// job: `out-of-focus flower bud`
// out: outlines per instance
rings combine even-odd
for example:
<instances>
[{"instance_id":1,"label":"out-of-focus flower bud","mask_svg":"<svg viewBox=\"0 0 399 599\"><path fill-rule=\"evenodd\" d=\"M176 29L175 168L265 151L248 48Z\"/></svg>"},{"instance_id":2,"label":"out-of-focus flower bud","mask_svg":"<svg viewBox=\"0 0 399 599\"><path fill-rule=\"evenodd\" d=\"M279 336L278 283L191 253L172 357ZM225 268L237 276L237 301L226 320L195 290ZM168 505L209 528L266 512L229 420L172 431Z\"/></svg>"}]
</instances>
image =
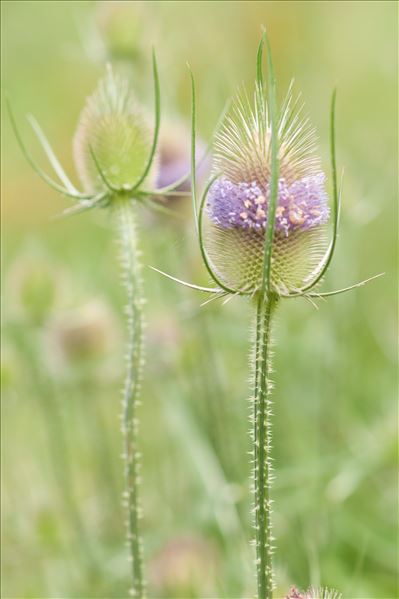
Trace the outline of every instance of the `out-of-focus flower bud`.
<instances>
[{"instance_id":1,"label":"out-of-focus flower bud","mask_svg":"<svg viewBox=\"0 0 399 599\"><path fill-rule=\"evenodd\" d=\"M178 537L169 541L151 564L150 578L154 591L158 596L183 597L194 597L207 595L215 591L215 580L217 569L217 555L215 547L206 540L193 537ZM203 594L198 596L199 588Z\"/></svg>"},{"instance_id":2,"label":"out-of-focus flower bud","mask_svg":"<svg viewBox=\"0 0 399 599\"><path fill-rule=\"evenodd\" d=\"M48 328L50 344L60 359L67 363L74 363L93 360L103 357L109 353L116 341L116 326L110 310L107 305L100 301L93 301L79 308L58 313Z\"/></svg>"}]
</instances>

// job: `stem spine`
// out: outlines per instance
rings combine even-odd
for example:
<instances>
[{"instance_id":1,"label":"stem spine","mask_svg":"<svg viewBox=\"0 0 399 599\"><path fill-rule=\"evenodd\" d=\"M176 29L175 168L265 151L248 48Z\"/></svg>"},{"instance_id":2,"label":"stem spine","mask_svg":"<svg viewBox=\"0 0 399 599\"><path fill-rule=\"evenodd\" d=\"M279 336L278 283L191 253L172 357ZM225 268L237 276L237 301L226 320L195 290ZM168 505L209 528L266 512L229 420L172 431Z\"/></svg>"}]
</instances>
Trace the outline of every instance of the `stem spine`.
<instances>
[{"instance_id":1,"label":"stem spine","mask_svg":"<svg viewBox=\"0 0 399 599\"><path fill-rule=\"evenodd\" d=\"M123 397L122 428L124 436L125 479L126 489L125 493L127 512L127 540L129 548L131 563L132 587L130 592L131 596L140 599L144 599L145 593L143 573L142 543L139 522L141 518L141 510L139 498L139 478L138 423L136 413L139 400L143 362L143 302L142 287L135 221L131 199L116 196L114 200L117 225L121 250L121 270L127 298L126 310L127 320L127 366Z\"/></svg>"},{"instance_id":2,"label":"stem spine","mask_svg":"<svg viewBox=\"0 0 399 599\"><path fill-rule=\"evenodd\" d=\"M255 356L255 378L253 408L254 473L255 537L258 599L272 599L273 586L272 557L273 548L272 541L271 506L270 492L272 469L270 452L271 448L271 402L270 398L271 384L269 376L271 368L270 360L271 328L272 315L278 298L272 294L266 297L263 293L259 293L257 301L256 321Z\"/></svg>"}]
</instances>

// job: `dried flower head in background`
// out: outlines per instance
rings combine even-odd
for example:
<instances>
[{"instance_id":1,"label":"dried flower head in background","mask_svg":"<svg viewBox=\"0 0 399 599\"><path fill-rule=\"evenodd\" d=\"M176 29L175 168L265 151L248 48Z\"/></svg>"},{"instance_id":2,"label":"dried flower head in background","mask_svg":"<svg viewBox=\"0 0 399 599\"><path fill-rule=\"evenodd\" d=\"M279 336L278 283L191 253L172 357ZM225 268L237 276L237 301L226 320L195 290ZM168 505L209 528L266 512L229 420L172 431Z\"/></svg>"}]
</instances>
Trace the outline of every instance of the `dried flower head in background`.
<instances>
[{"instance_id":1,"label":"dried flower head in background","mask_svg":"<svg viewBox=\"0 0 399 599\"><path fill-rule=\"evenodd\" d=\"M150 576L152 584L158 596L181 597L188 597L197 596L197 588L210 597L214 589L218 570L219 557L215 545L206 539L200 537L178 536L167 542L150 565Z\"/></svg>"},{"instance_id":2,"label":"dried flower head in background","mask_svg":"<svg viewBox=\"0 0 399 599\"><path fill-rule=\"evenodd\" d=\"M167 186L180 179L190 171L190 130L183 121L169 120L163 124L160 132L159 145L159 166L157 180L157 187L162 188ZM201 139L197 139L196 144L196 151L199 159L197 173L200 179L209 174L210 160L206 158L206 147ZM190 190L190 181L186 180L176 189L183 191Z\"/></svg>"},{"instance_id":3,"label":"dried flower head in background","mask_svg":"<svg viewBox=\"0 0 399 599\"><path fill-rule=\"evenodd\" d=\"M144 31L144 27L148 27L149 19L146 14L145 3L139 2L122 2L118 1L104 2L98 3L97 18L98 29L106 49L106 55L113 60L124 60L133 61L142 58L142 54Z\"/></svg>"},{"instance_id":4,"label":"dried flower head in background","mask_svg":"<svg viewBox=\"0 0 399 599\"><path fill-rule=\"evenodd\" d=\"M53 352L65 362L70 364L83 363L107 356L115 345L118 328L109 306L104 301L94 300L77 308L68 310L58 311L55 315L48 329L49 339Z\"/></svg>"}]
</instances>

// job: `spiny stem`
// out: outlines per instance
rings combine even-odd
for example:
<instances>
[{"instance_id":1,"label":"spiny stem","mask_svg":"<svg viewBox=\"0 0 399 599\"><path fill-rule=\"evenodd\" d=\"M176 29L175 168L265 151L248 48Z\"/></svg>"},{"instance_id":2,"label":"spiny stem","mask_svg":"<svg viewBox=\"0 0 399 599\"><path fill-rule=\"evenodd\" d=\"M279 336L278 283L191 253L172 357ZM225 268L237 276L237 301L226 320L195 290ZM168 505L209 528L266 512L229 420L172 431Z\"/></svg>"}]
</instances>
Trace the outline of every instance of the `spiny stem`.
<instances>
[{"instance_id":1,"label":"spiny stem","mask_svg":"<svg viewBox=\"0 0 399 599\"><path fill-rule=\"evenodd\" d=\"M138 426L136 413L140 388L143 362L143 306L142 287L138 251L136 245L136 232L133 208L127 199L122 197L116 197L114 201L121 248L122 275L127 294L127 304L126 308L128 333L127 348L127 367L123 401L123 422L126 489L125 494L128 514L127 529L127 537L130 553L132 572L132 582L131 595L136 598L143 599L144 595L142 544L139 528L140 514L140 506L138 489L139 483L139 456L137 439L138 433Z\"/></svg>"},{"instance_id":2,"label":"spiny stem","mask_svg":"<svg viewBox=\"0 0 399 599\"><path fill-rule=\"evenodd\" d=\"M272 559L271 502L270 498L271 472L272 468L270 455L271 443L271 403L270 399L271 383L269 378L270 366L270 343L271 321L277 298L273 295L267 297L262 293L258 294L256 318L255 365L254 404L253 409L254 470L255 534L257 576L258 599L272 599L273 586Z\"/></svg>"}]
</instances>

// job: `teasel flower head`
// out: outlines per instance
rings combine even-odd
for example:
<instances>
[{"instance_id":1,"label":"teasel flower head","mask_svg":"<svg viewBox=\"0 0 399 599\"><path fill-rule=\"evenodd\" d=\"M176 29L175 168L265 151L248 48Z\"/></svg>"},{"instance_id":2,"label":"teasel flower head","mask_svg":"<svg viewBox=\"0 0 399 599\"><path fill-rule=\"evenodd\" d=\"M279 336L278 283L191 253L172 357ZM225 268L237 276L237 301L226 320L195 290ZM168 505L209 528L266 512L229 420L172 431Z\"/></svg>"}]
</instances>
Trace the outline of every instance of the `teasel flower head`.
<instances>
[{"instance_id":1,"label":"teasel flower head","mask_svg":"<svg viewBox=\"0 0 399 599\"><path fill-rule=\"evenodd\" d=\"M209 189L206 205L208 220L205 242L214 268L222 280L230 287L254 291L260 287L262 279L265 235L269 218L271 182L271 130L270 109L262 87L257 82L252 105L245 91L240 92L215 139L213 171L218 176ZM298 110L299 100L294 98L290 89L283 106L277 126L279 172L271 264L271 288L278 293L294 292L307 283L319 265L327 248L326 226L329 218L328 198L325 186L325 177L316 154L315 131Z\"/></svg>"},{"instance_id":2,"label":"teasel flower head","mask_svg":"<svg viewBox=\"0 0 399 599\"><path fill-rule=\"evenodd\" d=\"M28 119L58 179L53 179L38 165L25 146L18 128L9 101L8 106L12 125L18 142L27 160L39 176L51 187L65 196L74 199L77 203L64 211L64 215L79 213L90 209L107 207L119 198L140 202L155 210L171 213L163 204L167 196L188 195L179 186L189 178L189 174L184 177L161 188L156 187L158 176L158 147L161 109L160 88L156 59L153 51L152 63L153 67L155 116L153 125L150 124L147 114L139 104L127 78L115 73L110 65L92 95L88 98L80 117L73 144L76 168L83 187L82 191L78 190L70 180L57 158L50 144L36 120L31 115Z\"/></svg>"},{"instance_id":3,"label":"teasel flower head","mask_svg":"<svg viewBox=\"0 0 399 599\"><path fill-rule=\"evenodd\" d=\"M264 32L258 50L256 68L256 78L252 99L244 88L239 91L217 127L213 145L213 174L197 202L195 146L196 103L194 79L192 75L192 199L200 250L206 268L216 287L203 287L182 281L164 273L167 277L198 290L213 294L215 298L233 295L256 297L261 293L279 298L289 298L303 296L313 303L313 299L333 295L358 287L371 279L335 291L321 292L314 291L330 267L336 246L341 198L341 185L338 186L335 151L335 89L332 96L330 119L331 181L329 186L318 155L316 133L304 111L300 96L295 96L291 85L279 109L276 100L276 83L270 49L267 54L268 66L267 84L263 77L263 47L268 38ZM327 192L330 186L332 190L332 201Z\"/></svg>"},{"instance_id":4,"label":"teasel flower head","mask_svg":"<svg viewBox=\"0 0 399 599\"><path fill-rule=\"evenodd\" d=\"M109 65L106 75L99 83L96 90L86 101L86 105L81 114L74 140L74 155L77 170L85 190L92 192L101 191L106 186L96 164L95 156L105 177L112 186L124 189L133 188L141 178L151 151L152 137L151 127L143 110L138 103L127 80L116 74ZM156 177L156 155L143 182L150 185Z\"/></svg>"},{"instance_id":5,"label":"teasel flower head","mask_svg":"<svg viewBox=\"0 0 399 599\"><path fill-rule=\"evenodd\" d=\"M342 594L337 591L333 589L323 588L322 587L318 588L310 587L307 591L301 592L295 587L292 587L289 593L286 597L286 599L342 599Z\"/></svg>"}]
</instances>

